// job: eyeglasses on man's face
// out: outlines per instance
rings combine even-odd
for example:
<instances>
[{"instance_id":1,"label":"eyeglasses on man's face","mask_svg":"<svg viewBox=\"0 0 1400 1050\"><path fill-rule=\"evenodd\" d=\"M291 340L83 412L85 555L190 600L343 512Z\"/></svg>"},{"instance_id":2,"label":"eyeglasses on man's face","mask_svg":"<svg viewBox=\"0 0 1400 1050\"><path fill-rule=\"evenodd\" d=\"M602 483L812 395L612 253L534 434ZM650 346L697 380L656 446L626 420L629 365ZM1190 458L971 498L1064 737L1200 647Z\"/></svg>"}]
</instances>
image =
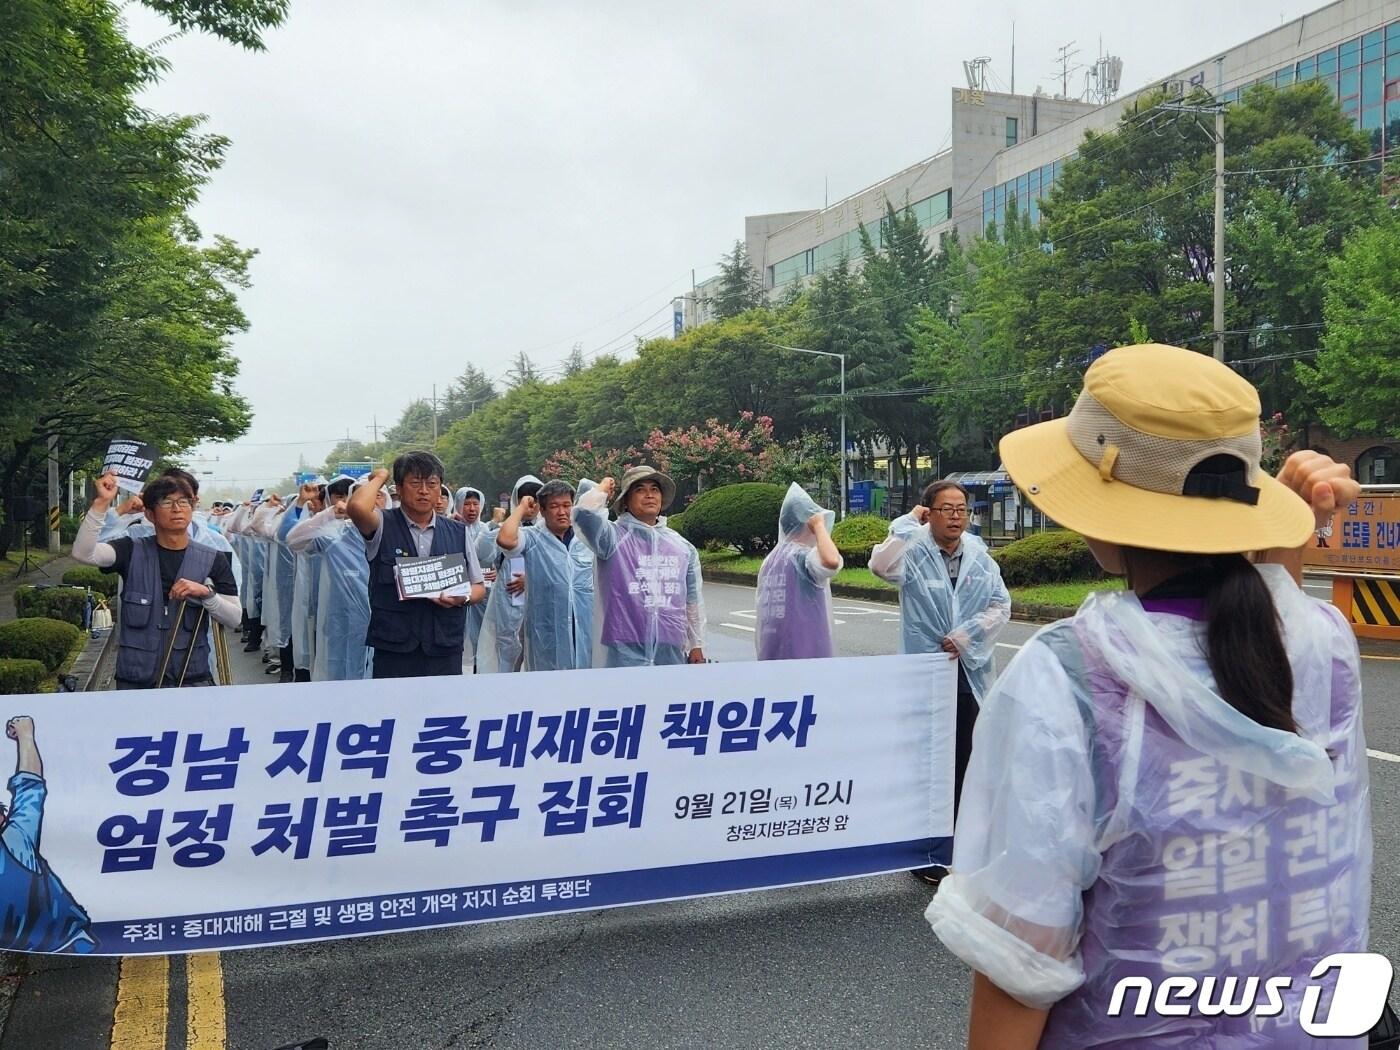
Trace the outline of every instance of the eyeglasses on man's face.
<instances>
[{"instance_id":1,"label":"eyeglasses on man's face","mask_svg":"<svg viewBox=\"0 0 1400 1050\"><path fill-rule=\"evenodd\" d=\"M158 501L157 506L164 510L190 510L193 506L193 500L184 497L172 498L168 497Z\"/></svg>"},{"instance_id":2,"label":"eyeglasses on man's face","mask_svg":"<svg viewBox=\"0 0 1400 1050\"><path fill-rule=\"evenodd\" d=\"M936 512L945 517L954 518L967 516L968 511L967 506L951 505L940 505L932 508Z\"/></svg>"}]
</instances>

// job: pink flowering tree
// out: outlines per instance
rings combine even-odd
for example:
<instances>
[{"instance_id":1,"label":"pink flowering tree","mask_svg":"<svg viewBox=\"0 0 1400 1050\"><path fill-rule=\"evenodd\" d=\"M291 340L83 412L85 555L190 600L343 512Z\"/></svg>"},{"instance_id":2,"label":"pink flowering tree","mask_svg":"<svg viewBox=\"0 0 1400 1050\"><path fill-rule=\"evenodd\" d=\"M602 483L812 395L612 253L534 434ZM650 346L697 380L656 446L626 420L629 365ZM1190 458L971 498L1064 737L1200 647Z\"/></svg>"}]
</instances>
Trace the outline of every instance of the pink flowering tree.
<instances>
[{"instance_id":1,"label":"pink flowering tree","mask_svg":"<svg viewBox=\"0 0 1400 1050\"><path fill-rule=\"evenodd\" d=\"M684 488L692 483L697 492L727 484L760 479L767 470L768 461L775 447L772 418L745 411L732 426L711 418L702 425L665 431L653 429L643 447L653 465L669 474Z\"/></svg>"},{"instance_id":2,"label":"pink flowering tree","mask_svg":"<svg viewBox=\"0 0 1400 1050\"><path fill-rule=\"evenodd\" d=\"M544 477L565 479L575 482L583 478L588 478L596 482L607 476L618 478L631 466L645 462L645 455L632 447L623 450L595 447L591 441L583 441L571 449L558 450L546 460L543 466Z\"/></svg>"}]
</instances>

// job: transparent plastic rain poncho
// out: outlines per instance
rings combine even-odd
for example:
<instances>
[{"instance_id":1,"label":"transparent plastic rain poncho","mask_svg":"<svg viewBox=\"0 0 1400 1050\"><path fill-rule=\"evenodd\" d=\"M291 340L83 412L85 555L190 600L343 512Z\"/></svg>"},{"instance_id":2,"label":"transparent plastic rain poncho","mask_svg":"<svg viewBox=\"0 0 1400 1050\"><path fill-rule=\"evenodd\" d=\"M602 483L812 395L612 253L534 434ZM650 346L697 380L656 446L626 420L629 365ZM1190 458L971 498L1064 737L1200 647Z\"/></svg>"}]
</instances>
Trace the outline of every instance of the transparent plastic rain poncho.
<instances>
[{"instance_id":1,"label":"transparent plastic rain poncho","mask_svg":"<svg viewBox=\"0 0 1400 1050\"><path fill-rule=\"evenodd\" d=\"M592 666L594 595L594 557L592 551L575 536L568 546L541 524L519 530L519 544L514 551L503 552L508 557L524 557L527 586L523 631L524 643L524 669L528 671L585 668Z\"/></svg>"},{"instance_id":2,"label":"transparent plastic rain poncho","mask_svg":"<svg viewBox=\"0 0 1400 1050\"><path fill-rule=\"evenodd\" d=\"M606 491L598 487L580 496L573 509L577 543L580 539L596 555L593 667L626 667L684 663L690 650L703 647L705 623L699 556L694 547L660 517L655 526L648 526L625 511L613 522L608 519Z\"/></svg>"},{"instance_id":3,"label":"transparent plastic rain poncho","mask_svg":"<svg viewBox=\"0 0 1400 1050\"><path fill-rule=\"evenodd\" d=\"M873 573L900 588L901 653L927 653L939 651L943 638L951 638L959 651L958 659L978 702L986 695L994 675L995 640L1010 619L1011 601L997 566L981 538L965 533L961 537L962 555L956 588L952 586L947 567L928 526L905 514L891 522L889 536L872 550L869 566Z\"/></svg>"},{"instance_id":4,"label":"transparent plastic rain poncho","mask_svg":"<svg viewBox=\"0 0 1400 1050\"><path fill-rule=\"evenodd\" d=\"M289 534L296 526L312 517L303 506L293 505L282 517L278 530L277 542L291 553L293 560L292 616L290 640L292 647L294 668L310 673L313 664L316 628L317 600L321 557L307 550L299 551L288 543Z\"/></svg>"},{"instance_id":5,"label":"transparent plastic rain poncho","mask_svg":"<svg viewBox=\"0 0 1400 1050\"><path fill-rule=\"evenodd\" d=\"M263 624L269 644L280 649L290 644L293 621L293 598L295 578L295 561L292 552L275 538L289 506L285 503L280 505L265 504L254 516L252 530L265 543L265 565L263 595Z\"/></svg>"},{"instance_id":6,"label":"transparent plastic rain poncho","mask_svg":"<svg viewBox=\"0 0 1400 1050\"><path fill-rule=\"evenodd\" d=\"M469 652L474 658L486 612L487 602L484 601L467 606L467 644ZM490 531L486 522L479 516L477 521L464 526L467 546L476 548L478 555L478 560L484 570L493 566L481 555L480 540ZM459 509L463 506L468 495L475 495L483 511L487 508L484 495L479 489L464 485L456 491L456 505Z\"/></svg>"},{"instance_id":7,"label":"transparent plastic rain poncho","mask_svg":"<svg viewBox=\"0 0 1400 1050\"><path fill-rule=\"evenodd\" d=\"M947 948L1029 1007L1051 1008L1041 1050L1109 1046L1276 1048L1314 1045L1296 1025L1299 1002L1314 963L1331 953L1366 950L1372 846L1357 644L1338 610L1306 597L1280 566L1260 566L1282 621L1294 680L1293 711L1300 735L1262 727L1219 698L1203 650L1205 624L1188 616L1146 611L1134 594L1093 595L1075 617L1040 631L1002 675L982 708L961 801L952 869L926 915ZM1187 1017L1134 1016L1137 992L1129 992L1123 1018L1106 1016L1115 983L1124 976L1173 976L1292 977L1279 1017Z\"/></svg>"},{"instance_id":8,"label":"transparent plastic rain poncho","mask_svg":"<svg viewBox=\"0 0 1400 1050\"><path fill-rule=\"evenodd\" d=\"M369 677L371 651L365 644L370 617L368 593L369 569L364 538L349 520L336 517L334 507L329 507L292 528L287 538L289 546L298 553L319 559L313 659L310 670L312 679L318 681L356 680Z\"/></svg>"},{"instance_id":9,"label":"transparent plastic rain poncho","mask_svg":"<svg viewBox=\"0 0 1400 1050\"><path fill-rule=\"evenodd\" d=\"M234 512L226 528L231 542L239 552L241 564L241 573L239 579L240 593L245 611L250 618L260 618L262 611L262 586L265 567L263 545L247 532L256 506L249 507L239 506Z\"/></svg>"},{"instance_id":10,"label":"transparent plastic rain poncho","mask_svg":"<svg viewBox=\"0 0 1400 1050\"><path fill-rule=\"evenodd\" d=\"M828 532L834 521L834 512L822 510L800 485L791 483L780 510L779 541L762 563L757 583L755 641L758 660L821 658L834 656L832 605L830 581L841 568L827 569L821 562L809 521L815 514L824 513Z\"/></svg>"},{"instance_id":11,"label":"transparent plastic rain poncho","mask_svg":"<svg viewBox=\"0 0 1400 1050\"><path fill-rule=\"evenodd\" d=\"M525 604L515 604L505 587L510 580L507 558L520 556L518 552L507 554L496 545L496 537L500 526L492 525L478 538L477 555L483 569L494 568L499 575L490 590L476 649L476 673L504 673L521 670L524 654L523 628ZM516 482L510 497L510 509L512 513L518 508L521 488L527 483L542 484L535 475L525 475ZM539 526L522 526L522 534ZM526 573L526 597L528 601L529 577Z\"/></svg>"}]
</instances>

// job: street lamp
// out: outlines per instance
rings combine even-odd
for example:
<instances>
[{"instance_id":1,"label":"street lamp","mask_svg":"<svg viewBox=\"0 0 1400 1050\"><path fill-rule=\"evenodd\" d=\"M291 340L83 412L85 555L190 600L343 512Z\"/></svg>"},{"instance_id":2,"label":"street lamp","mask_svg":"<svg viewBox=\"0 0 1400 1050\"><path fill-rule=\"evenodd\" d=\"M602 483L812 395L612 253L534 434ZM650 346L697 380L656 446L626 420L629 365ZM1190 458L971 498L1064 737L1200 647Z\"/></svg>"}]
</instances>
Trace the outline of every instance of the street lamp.
<instances>
[{"instance_id":1,"label":"street lamp","mask_svg":"<svg viewBox=\"0 0 1400 1050\"><path fill-rule=\"evenodd\" d=\"M846 515L848 507L847 463L846 442L846 385L845 376L846 354L829 352L768 342L769 347L795 352L838 359L840 364L840 393L841 405L839 450L841 465L840 473L841 489L840 515L843 520Z\"/></svg>"}]
</instances>

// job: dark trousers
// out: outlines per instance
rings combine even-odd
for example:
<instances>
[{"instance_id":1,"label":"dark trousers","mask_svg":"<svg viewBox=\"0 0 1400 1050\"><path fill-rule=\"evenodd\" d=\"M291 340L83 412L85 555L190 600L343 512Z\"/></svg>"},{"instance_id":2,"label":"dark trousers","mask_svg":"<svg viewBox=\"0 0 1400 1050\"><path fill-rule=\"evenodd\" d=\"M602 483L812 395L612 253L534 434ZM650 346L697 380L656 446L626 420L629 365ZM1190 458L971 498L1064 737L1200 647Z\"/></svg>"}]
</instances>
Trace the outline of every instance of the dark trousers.
<instances>
[{"instance_id":1,"label":"dark trousers","mask_svg":"<svg viewBox=\"0 0 1400 1050\"><path fill-rule=\"evenodd\" d=\"M980 708L964 671L959 661L956 718L955 749L955 774L954 815L956 820L963 783L972 750L973 732Z\"/></svg>"},{"instance_id":2,"label":"dark trousers","mask_svg":"<svg viewBox=\"0 0 1400 1050\"><path fill-rule=\"evenodd\" d=\"M373 655L373 678L380 679L458 675L463 673L463 655L461 651L440 655L427 655L420 648L408 653L401 653L375 647Z\"/></svg>"}]
</instances>

